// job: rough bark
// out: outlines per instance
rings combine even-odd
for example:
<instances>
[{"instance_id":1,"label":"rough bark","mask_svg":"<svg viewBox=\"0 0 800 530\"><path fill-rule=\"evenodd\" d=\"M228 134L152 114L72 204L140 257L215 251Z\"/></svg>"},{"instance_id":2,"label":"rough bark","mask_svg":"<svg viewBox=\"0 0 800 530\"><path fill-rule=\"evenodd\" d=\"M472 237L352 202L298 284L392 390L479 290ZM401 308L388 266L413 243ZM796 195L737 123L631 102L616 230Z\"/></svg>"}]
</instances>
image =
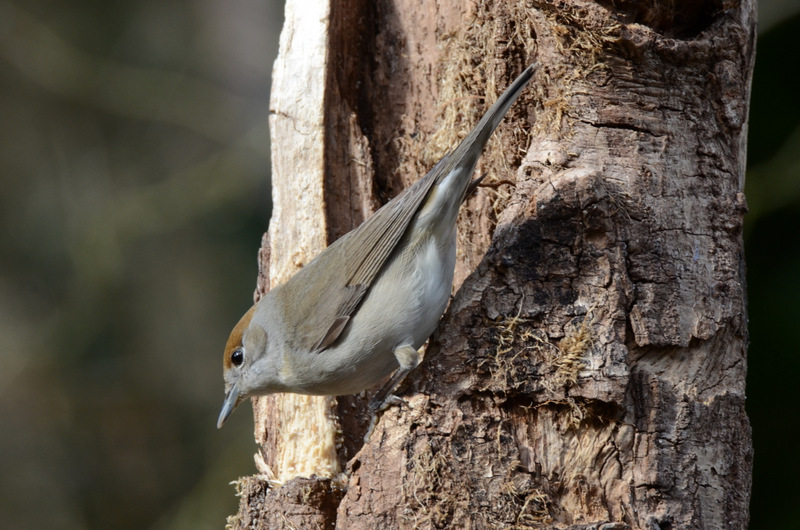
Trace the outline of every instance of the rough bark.
<instances>
[{"instance_id":1,"label":"rough bark","mask_svg":"<svg viewBox=\"0 0 800 530\"><path fill-rule=\"evenodd\" d=\"M332 4L325 71L324 166L319 191L328 243L357 224L373 209L420 176L462 136L523 66L537 59L542 67L488 147L477 172L489 174L488 183L462 210L455 296L419 367L399 392L409 405L387 409L365 445L359 397L338 404L343 432L338 449L346 483L303 479L298 503L263 502L297 490L300 478L267 492L257 479L244 480L239 521L274 521L253 527L276 527L288 509L295 527L386 528L747 528L752 456L750 429L745 412L746 326L742 229L746 126L755 33L755 2L567 2L487 3L339 2Z\"/></svg>"}]
</instances>

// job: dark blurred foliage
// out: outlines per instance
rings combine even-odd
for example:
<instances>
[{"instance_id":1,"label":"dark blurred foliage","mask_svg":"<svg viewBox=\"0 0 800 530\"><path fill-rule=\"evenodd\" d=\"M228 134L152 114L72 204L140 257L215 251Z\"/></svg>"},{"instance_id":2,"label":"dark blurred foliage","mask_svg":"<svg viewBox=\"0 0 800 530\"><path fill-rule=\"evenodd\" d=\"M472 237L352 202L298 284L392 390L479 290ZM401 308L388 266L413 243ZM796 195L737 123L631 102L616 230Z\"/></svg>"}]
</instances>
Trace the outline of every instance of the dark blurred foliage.
<instances>
[{"instance_id":1,"label":"dark blurred foliage","mask_svg":"<svg viewBox=\"0 0 800 530\"><path fill-rule=\"evenodd\" d=\"M800 434L800 406L794 393L800 368L800 347L792 332L798 324L800 292L800 58L800 1L784 2L761 2L760 29L750 111L746 192L750 212L745 218L745 246L747 266L750 345L748 355L747 408L753 430L754 455L754 477L751 507L751 529L799 529L796 503L800 495L800 453L796 449ZM785 16L774 16L774 7L783 7Z\"/></svg>"},{"instance_id":2,"label":"dark blurred foliage","mask_svg":"<svg viewBox=\"0 0 800 530\"><path fill-rule=\"evenodd\" d=\"M246 406L218 432L214 427L222 396L221 349L231 326L250 303L256 274L255 254L269 217L268 99L270 74L283 14L277 0L14 1L0 0L0 359L0 520L4 528L219 528L238 505L230 481L253 472L252 419ZM747 192L751 212L746 219L750 330L748 409L754 430L755 456L752 528L795 528L800 458L793 449L800 430L793 389L800 360L792 335L800 291L800 57L800 1L763 1L751 114Z\"/></svg>"},{"instance_id":3,"label":"dark blurred foliage","mask_svg":"<svg viewBox=\"0 0 800 530\"><path fill-rule=\"evenodd\" d=\"M255 255L270 215L268 123L269 80L283 17L283 2L255 0L168 0L122 1L0 0L0 289L0 526L7 528L221 528L238 506L230 481L253 472L252 420L246 406L219 432L214 425L222 399L221 353L230 328L251 302L257 270Z\"/></svg>"}]
</instances>

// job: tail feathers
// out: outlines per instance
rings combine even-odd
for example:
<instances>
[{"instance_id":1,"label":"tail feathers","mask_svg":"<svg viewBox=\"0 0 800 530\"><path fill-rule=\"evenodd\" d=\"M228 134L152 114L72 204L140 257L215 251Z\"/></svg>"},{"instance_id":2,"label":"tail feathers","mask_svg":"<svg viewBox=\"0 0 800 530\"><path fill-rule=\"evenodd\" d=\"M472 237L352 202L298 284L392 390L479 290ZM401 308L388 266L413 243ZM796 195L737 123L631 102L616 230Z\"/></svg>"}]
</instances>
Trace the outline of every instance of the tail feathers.
<instances>
[{"instance_id":1,"label":"tail feathers","mask_svg":"<svg viewBox=\"0 0 800 530\"><path fill-rule=\"evenodd\" d=\"M465 201L467 197L472 195L487 175L485 172L483 175L472 180L467 187L464 195Z\"/></svg>"},{"instance_id":2,"label":"tail feathers","mask_svg":"<svg viewBox=\"0 0 800 530\"><path fill-rule=\"evenodd\" d=\"M484 115L479 122L448 157L452 162L453 166L458 166L471 169L477 161L486 143L509 109L538 69L538 62L527 67L506 90L488 111Z\"/></svg>"},{"instance_id":3,"label":"tail feathers","mask_svg":"<svg viewBox=\"0 0 800 530\"><path fill-rule=\"evenodd\" d=\"M477 161L486 143L511 106L532 77L539 65L535 63L524 70L506 90L456 148L440 160L423 179L414 184L413 189L417 186L427 186L430 191L421 203L421 207L416 214L416 223L431 223L431 226L453 226L459 207L470 193L476 188L482 177L470 182ZM441 219L452 219L452 222L446 222Z\"/></svg>"}]
</instances>

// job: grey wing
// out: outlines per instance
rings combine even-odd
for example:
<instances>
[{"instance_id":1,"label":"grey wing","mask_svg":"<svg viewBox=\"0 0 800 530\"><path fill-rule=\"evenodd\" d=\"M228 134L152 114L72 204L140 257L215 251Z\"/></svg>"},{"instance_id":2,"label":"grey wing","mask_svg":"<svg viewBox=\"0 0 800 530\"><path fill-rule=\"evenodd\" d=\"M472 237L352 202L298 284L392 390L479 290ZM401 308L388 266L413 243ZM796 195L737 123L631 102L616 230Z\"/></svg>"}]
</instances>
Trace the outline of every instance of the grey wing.
<instances>
[{"instance_id":1,"label":"grey wing","mask_svg":"<svg viewBox=\"0 0 800 530\"><path fill-rule=\"evenodd\" d=\"M329 267L325 272L335 277L326 283L327 291L325 296L316 298L324 308L314 311L320 318L312 320L314 325L320 324L312 342L314 351L322 351L336 341L389 257L407 230L411 221L434 186L444 177L457 167L471 173L479 156L488 139L539 66L532 64L522 72L485 114L454 151L444 157L421 179L400 195L388 203L359 227L338 240L329 249L329 263L345 264L343 270L331 271ZM471 189L465 182L464 193ZM338 252L338 260L331 259Z\"/></svg>"},{"instance_id":2,"label":"grey wing","mask_svg":"<svg viewBox=\"0 0 800 530\"><path fill-rule=\"evenodd\" d=\"M338 240L329 247L330 252L340 252L345 263L344 282L338 289L339 293L329 293L337 305L333 314L321 315L327 323L319 328L325 330L311 351L322 351L335 342L367 292L370 286L405 233L411 221L440 175L448 165L446 155L421 179L381 208L361 225Z\"/></svg>"}]
</instances>

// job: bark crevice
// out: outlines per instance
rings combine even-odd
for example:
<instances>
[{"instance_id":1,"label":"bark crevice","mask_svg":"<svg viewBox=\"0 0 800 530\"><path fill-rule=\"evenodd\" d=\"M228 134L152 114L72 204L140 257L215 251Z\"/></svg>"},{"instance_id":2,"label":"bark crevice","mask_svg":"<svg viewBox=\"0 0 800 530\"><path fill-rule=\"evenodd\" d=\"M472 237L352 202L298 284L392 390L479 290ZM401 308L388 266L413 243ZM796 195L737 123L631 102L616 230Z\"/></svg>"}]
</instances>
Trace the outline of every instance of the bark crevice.
<instances>
[{"instance_id":1,"label":"bark crevice","mask_svg":"<svg viewBox=\"0 0 800 530\"><path fill-rule=\"evenodd\" d=\"M344 528L492 527L602 529L747 527L752 449L744 402L746 327L742 245L744 147L755 29L754 3L654 3L569 1L560 3L389 4L358 1L332 11L342 32L331 40L332 75L327 98L326 195L329 240L356 225L380 204L418 178L463 135L515 74L536 58L542 67L488 147L477 172L498 185L477 190L460 215L456 293L421 365L398 391L409 405L386 409L367 443L360 441L366 426L359 397L339 401L343 437L340 456L348 465L346 492L327 490L338 513L326 523Z\"/></svg>"}]
</instances>

